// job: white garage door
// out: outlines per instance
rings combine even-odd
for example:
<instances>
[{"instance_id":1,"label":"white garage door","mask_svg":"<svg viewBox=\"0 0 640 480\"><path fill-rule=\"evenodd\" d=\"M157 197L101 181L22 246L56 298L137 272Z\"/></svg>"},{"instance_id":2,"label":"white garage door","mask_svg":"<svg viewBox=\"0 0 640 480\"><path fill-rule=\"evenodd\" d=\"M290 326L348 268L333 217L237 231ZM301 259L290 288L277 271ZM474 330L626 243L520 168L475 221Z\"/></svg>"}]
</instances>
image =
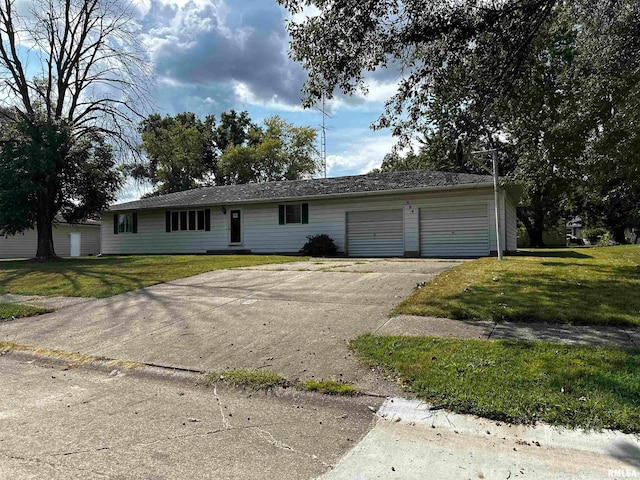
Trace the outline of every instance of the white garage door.
<instances>
[{"instance_id":1,"label":"white garage door","mask_svg":"<svg viewBox=\"0 0 640 480\"><path fill-rule=\"evenodd\" d=\"M477 257L489 255L489 222L486 204L464 206L444 206L420 208L420 236L421 256L426 257Z\"/></svg>"},{"instance_id":2,"label":"white garage door","mask_svg":"<svg viewBox=\"0 0 640 480\"><path fill-rule=\"evenodd\" d=\"M349 256L371 257L384 256L404 256L403 219L402 210L380 210L378 211L347 212L347 248Z\"/></svg>"}]
</instances>

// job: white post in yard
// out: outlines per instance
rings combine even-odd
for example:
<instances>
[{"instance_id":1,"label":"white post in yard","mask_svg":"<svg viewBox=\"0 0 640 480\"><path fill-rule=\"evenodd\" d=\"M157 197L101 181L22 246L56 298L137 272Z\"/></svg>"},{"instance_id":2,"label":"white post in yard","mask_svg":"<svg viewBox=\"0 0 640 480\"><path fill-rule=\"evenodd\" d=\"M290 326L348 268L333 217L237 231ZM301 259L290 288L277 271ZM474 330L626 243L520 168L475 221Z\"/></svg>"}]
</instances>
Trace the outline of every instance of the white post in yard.
<instances>
[{"instance_id":1,"label":"white post in yard","mask_svg":"<svg viewBox=\"0 0 640 480\"><path fill-rule=\"evenodd\" d=\"M503 252L501 244L500 218L498 188L498 168L497 149L492 149L493 173L494 194L495 212L496 234L497 255L499 260L503 260Z\"/></svg>"}]
</instances>

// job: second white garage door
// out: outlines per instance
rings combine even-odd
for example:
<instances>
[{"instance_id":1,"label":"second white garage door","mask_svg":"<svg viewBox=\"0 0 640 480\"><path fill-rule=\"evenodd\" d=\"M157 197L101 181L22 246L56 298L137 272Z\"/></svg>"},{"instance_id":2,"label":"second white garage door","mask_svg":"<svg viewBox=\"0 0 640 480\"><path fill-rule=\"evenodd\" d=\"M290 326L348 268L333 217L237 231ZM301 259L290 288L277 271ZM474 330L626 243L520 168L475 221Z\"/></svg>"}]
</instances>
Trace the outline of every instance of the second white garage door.
<instances>
[{"instance_id":1,"label":"second white garage door","mask_svg":"<svg viewBox=\"0 0 640 480\"><path fill-rule=\"evenodd\" d=\"M368 257L379 257L404 256L403 217L402 210L387 210L367 211L347 212L347 247L349 256Z\"/></svg>"},{"instance_id":2,"label":"second white garage door","mask_svg":"<svg viewBox=\"0 0 640 480\"><path fill-rule=\"evenodd\" d=\"M421 257L477 257L489 255L490 250L489 243L489 231L488 208L486 204L458 206L444 206L420 208L420 237Z\"/></svg>"}]
</instances>

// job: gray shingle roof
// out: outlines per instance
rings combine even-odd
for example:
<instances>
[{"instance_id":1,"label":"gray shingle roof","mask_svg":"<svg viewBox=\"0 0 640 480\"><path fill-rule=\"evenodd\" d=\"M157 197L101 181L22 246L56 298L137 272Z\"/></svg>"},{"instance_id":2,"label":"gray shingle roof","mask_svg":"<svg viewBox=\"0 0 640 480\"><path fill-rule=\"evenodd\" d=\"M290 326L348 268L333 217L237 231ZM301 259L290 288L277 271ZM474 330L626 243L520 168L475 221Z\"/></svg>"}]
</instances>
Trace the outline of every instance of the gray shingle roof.
<instances>
[{"instance_id":1,"label":"gray shingle roof","mask_svg":"<svg viewBox=\"0 0 640 480\"><path fill-rule=\"evenodd\" d=\"M471 188L492 183L492 176L420 170L337 177L332 178L245 184L239 185L204 187L114 205L109 210L114 211L151 209L174 207L183 207L253 203L264 201L282 201L327 196L338 196L379 192L444 188L467 186Z\"/></svg>"}]
</instances>

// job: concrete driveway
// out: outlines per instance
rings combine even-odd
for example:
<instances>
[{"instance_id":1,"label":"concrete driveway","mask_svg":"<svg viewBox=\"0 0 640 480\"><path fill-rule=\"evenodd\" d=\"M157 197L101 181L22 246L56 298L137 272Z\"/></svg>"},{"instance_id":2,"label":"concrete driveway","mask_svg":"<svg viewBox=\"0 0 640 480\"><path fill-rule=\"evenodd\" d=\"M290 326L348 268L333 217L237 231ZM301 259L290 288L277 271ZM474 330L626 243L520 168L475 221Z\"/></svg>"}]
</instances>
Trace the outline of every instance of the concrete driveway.
<instances>
[{"instance_id":1,"label":"concrete driveway","mask_svg":"<svg viewBox=\"0 0 640 480\"><path fill-rule=\"evenodd\" d=\"M356 384L367 391L384 394L396 393L392 384L381 381L374 372L358 364L346 347L346 342L360 334L379 330L388 320L389 311L413 290L417 283L429 280L457 262L426 260L353 260L333 259L215 271L104 299L92 300L58 309L55 313L0 324L0 338L18 343L172 367L211 371L243 367L277 371L290 380L331 377Z\"/></svg>"}]
</instances>

